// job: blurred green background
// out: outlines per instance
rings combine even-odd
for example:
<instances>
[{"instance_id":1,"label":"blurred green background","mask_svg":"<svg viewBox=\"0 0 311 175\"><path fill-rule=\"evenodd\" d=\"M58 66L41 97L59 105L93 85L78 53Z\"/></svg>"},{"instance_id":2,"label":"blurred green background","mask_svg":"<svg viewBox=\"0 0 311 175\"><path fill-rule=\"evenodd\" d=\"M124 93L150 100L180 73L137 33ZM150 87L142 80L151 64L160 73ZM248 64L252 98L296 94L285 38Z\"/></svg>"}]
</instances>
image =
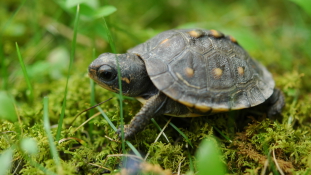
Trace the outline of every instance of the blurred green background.
<instances>
[{"instance_id":1,"label":"blurred green background","mask_svg":"<svg viewBox=\"0 0 311 175\"><path fill-rule=\"evenodd\" d=\"M18 43L32 81L38 83L48 82L61 77L63 69L67 67L74 22L75 5L81 1L81 17L78 29L79 35L77 43L77 51L75 61L74 72L83 73L92 59L92 49L95 48L97 54L104 52L111 51L103 25L102 15L104 15L113 34L117 52L121 53L163 31L174 28L195 28L216 29L234 36L238 41L251 55L267 65L272 72L278 74L295 70L307 73L311 52L309 48L310 44L310 17L307 12L291 1L272 0L268 2L264 1L246 0L234 1L230 0L214 1L187 1L183 0L131 1L102 1L96 0L84 1L80 0L72 1L24 1L4 1L0 3L1 39L1 78L2 89L11 89L16 85L22 86L24 81L21 76L14 42ZM17 14L16 10L21 7Z\"/></svg>"},{"instance_id":2,"label":"blurred green background","mask_svg":"<svg viewBox=\"0 0 311 175\"><path fill-rule=\"evenodd\" d=\"M0 90L9 94L14 100L26 134L38 140L44 139L29 128L39 130L42 117L42 100L44 96L50 96L50 118L52 126L58 122L61 107L72 47L76 6L80 3L80 16L79 23L76 28L78 32L75 55L69 83L68 101L65 116L66 125L79 112L90 106L90 88L87 72L88 66L97 55L104 52L112 52L108 41L107 30L104 24L104 18L112 34L117 53L124 53L128 49L150 38L163 31L175 28L194 28L215 29L235 37L240 45L271 71L276 81L276 86L284 92L287 102L287 106L283 113L285 117L280 128L291 126L306 130L310 129L311 81L308 79L311 75L310 65L311 61L311 0L272 0L268 1L250 0L150 0L146 1L136 0L56 0L49 1L14 0L1 0L0 5ZM295 170L308 173L308 153L297 153L287 150L284 154L284 160L293 160ZM99 137L108 133L109 127L102 128L106 123L100 118L92 122L96 125L92 133L97 137L92 139L94 148L108 142ZM233 174L251 172L255 174L257 165L262 168L263 164L257 163L246 163L241 166L228 165L229 172ZM33 99L29 97L30 92L18 59L18 53L16 49L17 42L34 92ZM117 121L119 113L117 98L103 106L107 113L112 115L112 120ZM131 101L126 101L125 117L134 115L139 107L139 103ZM106 91L96 87L98 95L95 99L99 102L115 96ZM150 137L143 142L137 142L137 146L146 151L153 141ZM112 152L97 150L98 156L112 154L120 150L120 145L114 144ZM13 135L9 141L2 140L1 151L9 148L16 138ZM13 126L1 119L2 132L15 130ZM81 133L77 135L64 131L62 137L85 137ZM259 151L265 152L259 142L252 142ZM304 146L311 142L310 136L306 134L301 135L305 135ZM182 168L183 172L188 171L191 163L187 162ZM222 151L228 151L225 155L229 155L227 142L226 146L222 145ZM91 145L89 150L83 150L80 154L88 155L91 151ZM89 117L78 119L77 127ZM177 170L176 166L167 165L163 168ZM49 165L42 156L36 160ZM28 167L23 171L27 173L36 171ZM38 142L42 149L47 147L44 143ZM296 140L290 148L299 142L296 137L290 137ZM305 158L301 164L297 163L298 158ZM235 160L226 157L224 162ZM154 157L150 162L158 162ZM101 161L98 157L91 160ZM230 136L235 137L232 132Z\"/></svg>"}]
</instances>

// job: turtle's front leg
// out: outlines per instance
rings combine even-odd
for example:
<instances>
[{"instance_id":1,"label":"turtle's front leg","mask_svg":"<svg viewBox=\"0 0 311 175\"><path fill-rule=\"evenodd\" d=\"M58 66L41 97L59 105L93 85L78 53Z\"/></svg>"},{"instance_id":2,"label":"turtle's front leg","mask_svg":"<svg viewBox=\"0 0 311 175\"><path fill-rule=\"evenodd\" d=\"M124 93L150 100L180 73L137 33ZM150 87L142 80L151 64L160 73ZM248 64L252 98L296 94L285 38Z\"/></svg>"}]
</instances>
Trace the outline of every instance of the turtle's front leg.
<instances>
[{"instance_id":1,"label":"turtle's front leg","mask_svg":"<svg viewBox=\"0 0 311 175\"><path fill-rule=\"evenodd\" d=\"M151 118L155 118L159 116L164 114L167 100L169 98L162 93L160 92L148 99L144 105L131 121L129 124L124 126L124 135L125 139L127 139L133 136L138 132L142 130L147 126L151 119ZM119 128L117 132L121 138L121 129Z\"/></svg>"}]
</instances>

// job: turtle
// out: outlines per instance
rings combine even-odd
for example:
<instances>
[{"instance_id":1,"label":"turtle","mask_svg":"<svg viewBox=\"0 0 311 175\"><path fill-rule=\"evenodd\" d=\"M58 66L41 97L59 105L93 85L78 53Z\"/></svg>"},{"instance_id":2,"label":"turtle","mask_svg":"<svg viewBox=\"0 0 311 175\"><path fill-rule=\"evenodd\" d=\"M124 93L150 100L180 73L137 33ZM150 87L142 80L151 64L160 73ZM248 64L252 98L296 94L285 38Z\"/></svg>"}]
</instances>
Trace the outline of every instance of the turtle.
<instances>
[{"instance_id":1,"label":"turtle","mask_svg":"<svg viewBox=\"0 0 311 175\"><path fill-rule=\"evenodd\" d=\"M275 82L270 72L261 64L255 60L240 46L235 38L224 34L216 30L194 29L172 29L158 34L144 43L138 45L128 50L125 54L103 53L89 65L88 70L89 77L95 81L100 86L113 92L119 93L119 77L122 85L122 94L126 96L134 97L142 103L143 105L139 112L133 117L129 124L124 126L125 139L130 138L142 130L149 122L152 118L156 118L162 115L166 115L178 117L187 117L208 116L217 113L253 107L263 103L267 105L267 116L273 116L281 113L285 103L285 98L283 94L279 89L275 88ZM118 74L118 65L120 72L120 77ZM120 128L118 132L120 136Z\"/></svg>"}]
</instances>

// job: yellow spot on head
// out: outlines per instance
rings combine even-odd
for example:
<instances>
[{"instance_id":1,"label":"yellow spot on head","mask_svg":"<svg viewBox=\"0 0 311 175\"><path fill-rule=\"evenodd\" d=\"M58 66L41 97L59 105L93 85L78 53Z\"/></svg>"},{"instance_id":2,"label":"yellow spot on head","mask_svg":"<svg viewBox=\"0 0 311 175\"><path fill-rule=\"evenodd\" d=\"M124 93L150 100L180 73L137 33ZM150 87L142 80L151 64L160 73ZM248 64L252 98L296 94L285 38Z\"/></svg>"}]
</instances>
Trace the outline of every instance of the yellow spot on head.
<instances>
[{"instance_id":1,"label":"yellow spot on head","mask_svg":"<svg viewBox=\"0 0 311 175\"><path fill-rule=\"evenodd\" d=\"M159 44L163 44L169 40L170 39L165 39Z\"/></svg>"},{"instance_id":2,"label":"yellow spot on head","mask_svg":"<svg viewBox=\"0 0 311 175\"><path fill-rule=\"evenodd\" d=\"M126 82L128 85L130 82L130 81L127 77L123 77L122 80Z\"/></svg>"},{"instance_id":3,"label":"yellow spot on head","mask_svg":"<svg viewBox=\"0 0 311 175\"><path fill-rule=\"evenodd\" d=\"M239 75L244 75L244 68L243 67L239 67L237 68L238 70Z\"/></svg>"},{"instance_id":4,"label":"yellow spot on head","mask_svg":"<svg viewBox=\"0 0 311 175\"><path fill-rule=\"evenodd\" d=\"M202 36L203 34L204 33L200 30L193 30L188 32L191 37L198 38Z\"/></svg>"},{"instance_id":5,"label":"yellow spot on head","mask_svg":"<svg viewBox=\"0 0 311 175\"><path fill-rule=\"evenodd\" d=\"M212 29L213 30L210 30L212 36L216 38L219 38L225 36L223 34L217 31Z\"/></svg>"},{"instance_id":6,"label":"yellow spot on head","mask_svg":"<svg viewBox=\"0 0 311 175\"><path fill-rule=\"evenodd\" d=\"M222 76L223 72L221 68L214 68L213 70L213 74L215 79L218 79Z\"/></svg>"},{"instance_id":7,"label":"yellow spot on head","mask_svg":"<svg viewBox=\"0 0 311 175\"><path fill-rule=\"evenodd\" d=\"M193 77L194 73L194 70L191 68L187 67L186 66L185 71L186 76L190 78Z\"/></svg>"},{"instance_id":8,"label":"yellow spot on head","mask_svg":"<svg viewBox=\"0 0 311 175\"><path fill-rule=\"evenodd\" d=\"M230 40L235 43L237 43L237 41L234 37L230 36L229 35Z\"/></svg>"}]
</instances>

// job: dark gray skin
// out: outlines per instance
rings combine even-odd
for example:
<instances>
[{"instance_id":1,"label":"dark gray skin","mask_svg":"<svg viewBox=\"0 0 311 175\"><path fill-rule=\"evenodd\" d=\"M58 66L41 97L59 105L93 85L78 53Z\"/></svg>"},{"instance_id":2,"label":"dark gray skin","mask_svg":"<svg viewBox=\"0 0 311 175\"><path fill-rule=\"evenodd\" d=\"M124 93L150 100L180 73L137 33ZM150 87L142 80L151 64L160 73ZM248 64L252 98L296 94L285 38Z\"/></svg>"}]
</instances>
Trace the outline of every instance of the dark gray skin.
<instances>
[{"instance_id":1,"label":"dark gray skin","mask_svg":"<svg viewBox=\"0 0 311 175\"><path fill-rule=\"evenodd\" d=\"M124 54L117 55L118 57L122 80L122 94L126 96L133 97L141 97L146 100L145 104L128 125L125 125L125 138L127 139L131 137L144 128L150 122L151 118L156 118L161 115L166 114L180 115L189 113L189 109L185 106L169 98L158 90L153 84L150 79L146 71L144 63L137 55L128 53ZM100 55L97 59L92 62L89 67L89 76L98 84L104 88L117 93L119 92L118 78L117 74L117 70L116 55L109 53L105 53Z\"/></svg>"},{"instance_id":2,"label":"dark gray skin","mask_svg":"<svg viewBox=\"0 0 311 175\"><path fill-rule=\"evenodd\" d=\"M275 115L281 114L282 110L285 105L285 99L284 95L280 90L275 88L273 93L269 99L267 101L268 110L267 113L268 117L271 117Z\"/></svg>"},{"instance_id":3,"label":"dark gray skin","mask_svg":"<svg viewBox=\"0 0 311 175\"><path fill-rule=\"evenodd\" d=\"M132 53L119 54L103 53L89 65L89 76L97 83L104 88L117 93L119 92L116 57L118 57L122 81L122 91L123 95L133 97L141 97L146 100L143 106L140 110L127 126L125 124L125 140L133 136L138 132L144 129L145 126L149 123L151 118L156 118L162 115L167 114L175 116L191 117L210 114L210 112L203 113L193 108L190 108L168 97L156 88L150 79L147 73L144 61L137 55ZM274 91L270 98L265 102L269 107L267 112L268 116L279 114L285 103L283 93L277 89L274 89ZM118 132L120 135L120 130Z\"/></svg>"}]
</instances>

